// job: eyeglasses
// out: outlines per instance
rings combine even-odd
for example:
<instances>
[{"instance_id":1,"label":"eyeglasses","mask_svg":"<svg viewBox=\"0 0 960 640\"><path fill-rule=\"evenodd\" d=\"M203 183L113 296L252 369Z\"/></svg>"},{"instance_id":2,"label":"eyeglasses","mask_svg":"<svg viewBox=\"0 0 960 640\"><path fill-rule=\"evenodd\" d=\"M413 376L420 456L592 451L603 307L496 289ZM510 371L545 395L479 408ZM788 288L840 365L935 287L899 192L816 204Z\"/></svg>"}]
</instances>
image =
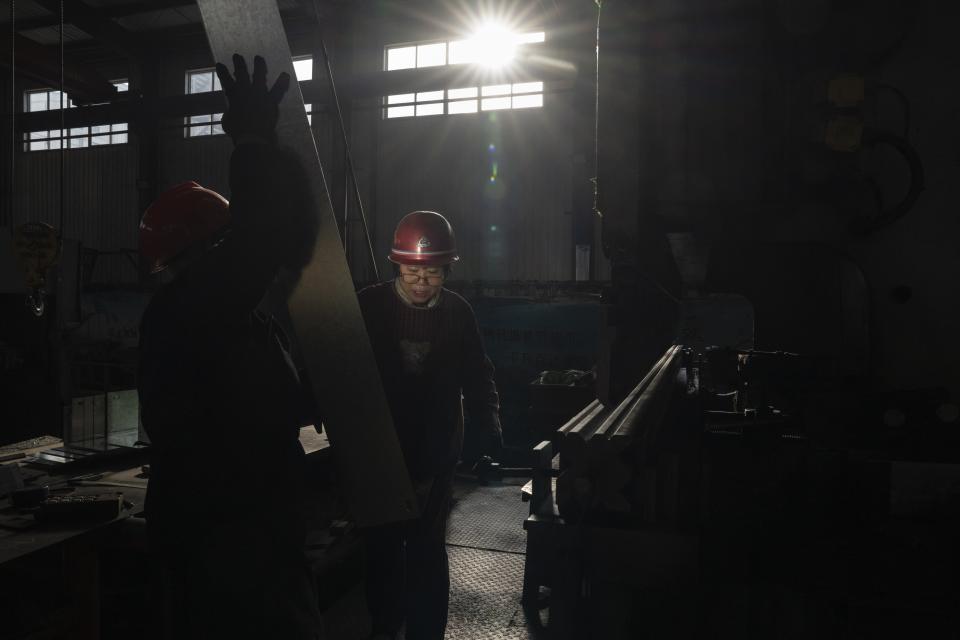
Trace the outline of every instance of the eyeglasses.
<instances>
[{"instance_id":1,"label":"eyeglasses","mask_svg":"<svg viewBox=\"0 0 960 640\"><path fill-rule=\"evenodd\" d=\"M444 274L423 274L419 272L404 272L400 274L404 282L411 284L416 284L422 280L426 281L429 285L434 286L442 284L444 280Z\"/></svg>"}]
</instances>

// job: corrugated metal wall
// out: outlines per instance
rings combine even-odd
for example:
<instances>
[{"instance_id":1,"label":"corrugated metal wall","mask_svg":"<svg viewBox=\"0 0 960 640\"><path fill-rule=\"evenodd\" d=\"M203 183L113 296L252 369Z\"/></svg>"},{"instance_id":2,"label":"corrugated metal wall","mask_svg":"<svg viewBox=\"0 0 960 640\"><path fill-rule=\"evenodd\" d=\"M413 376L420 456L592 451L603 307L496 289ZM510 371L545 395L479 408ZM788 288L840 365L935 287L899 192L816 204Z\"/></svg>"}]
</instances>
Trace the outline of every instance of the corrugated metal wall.
<instances>
[{"instance_id":1,"label":"corrugated metal wall","mask_svg":"<svg viewBox=\"0 0 960 640\"><path fill-rule=\"evenodd\" d=\"M575 142L571 94L546 83L543 108L384 120L378 99L367 99L354 105L352 143L358 178L368 205L374 247L382 274L391 274L390 263L385 260L396 224L403 215L418 208L444 213L454 226L461 256L452 276L459 280L573 280L574 270L572 177ZM359 75L383 68L382 45L437 37L437 26L415 19L408 25L391 14L391 19L364 15L352 26L354 53L351 70Z\"/></svg>"},{"instance_id":2,"label":"corrugated metal wall","mask_svg":"<svg viewBox=\"0 0 960 640\"><path fill-rule=\"evenodd\" d=\"M135 249L137 245L137 230L140 216L137 186L137 149L134 143L66 151L62 177L59 151L16 152L16 179L11 220L13 226L30 221L41 221L60 228L61 208L60 202L61 184L64 193L63 218L63 237L79 239L85 247L106 251ZM138 275L135 266L121 254L100 257L91 278L97 282L136 282Z\"/></svg>"},{"instance_id":3,"label":"corrugated metal wall","mask_svg":"<svg viewBox=\"0 0 960 640\"><path fill-rule=\"evenodd\" d=\"M394 225L405 213L418 209L436 210L448 217L456 230L461 259L455 271L457 279L510 280L572 280L573 264L570 176L571 171L569 138L563 134L561 107L548 104L555 96L548 95L546 108L519 112L499 112L380 121L378 134L377 227L376 244L382 254L389 249Z\"/></svg>"},{"instance_id":4,"label":"corrugated metal wall","mask_svg":"<svg viewBox=\"0 0 960 640\"><path fill-rule=\"evenodd\" d=\"M135 135L131 135L129 144L66 150L62 184L64 196L63 221L65 239L79 239L84 247L111 252L136 248L140 214L137 189L138 151ZM60 228L61 163L59 151L24 151L19 136L11 141L10 118L11 101L9 75L0 81L3 104L3 149L0 156L3 190L1 222L12 227L25 222L40 221ZM124 255L106 255L99 258L91 275L94 282L123 283L137 282L139 270ZM11 195L9 186L11 148L12 146L15 176ZM16 86L18 110L21 104L22 86Z\"/></svg>"}]
</instances>

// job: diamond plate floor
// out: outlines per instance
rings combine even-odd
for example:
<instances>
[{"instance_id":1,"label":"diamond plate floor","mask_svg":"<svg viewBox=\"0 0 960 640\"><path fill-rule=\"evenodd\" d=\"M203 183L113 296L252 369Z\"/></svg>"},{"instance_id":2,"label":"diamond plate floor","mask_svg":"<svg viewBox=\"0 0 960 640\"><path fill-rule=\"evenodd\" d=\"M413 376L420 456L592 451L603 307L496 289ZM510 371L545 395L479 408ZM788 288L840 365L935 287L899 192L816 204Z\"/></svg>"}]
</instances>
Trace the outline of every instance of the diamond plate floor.
<instances>
[{"instance_id":1,"label":"diamond plate floor","mask_svg":"<svg viewBox=\"0 0 960 640\"><path fill-rule=\"evenodd\" d=\"M522 502L520 495L521 484L495 484L484 486L458 481L454 488L454 503L448 525L447 544L491 550L524 553L526 549L526 534L523 528L523 523L529 513L529 504Z\"/></svg>"},{"instance_id":2,"label":"diamond plate floor","mask_svg":"<svg viewBox=\"0 0 960 640\"><path fill-rule=\"evenodd\" d=\"M449 551L451 583L448 624L445 636L447 640L528 640L533 637L526 625L520 604L524 559L523 555L450 546Z\"/></svg>"},{"instance_id":3,"label":"diamond plate floor","mask_svg":"<svg viewBox=\"0 0 960 640\"><path fill-rule=\"evenodd\" d=\"M536 640L536 629L529 625L520 604L525 554L525 532L521 526L528 513L528 505L520 500L520 484L496 484L484 486L458 481L454 493L455 502L450 517L447 540L451 583L446 640ZM357 587L325 614L327 640L360 640L367 637L369 627L363 590Z\"/></svg>"},{"instance_id":4,"label":"diamond plate floor","mask_svg":"<svg viewBox=\"0 0 960 640\"><path fill-rule=\"evenodd\" d=\"M474 483L457 482L454 491L454 504L450 517L447 536L451 580L450 599L446 640L529 640L535 637L527 625L520 604L526 544L526 535L522 525L529 512L529 506L520 499L520 482L479 486Z\"/></svg>"}]
</instances>

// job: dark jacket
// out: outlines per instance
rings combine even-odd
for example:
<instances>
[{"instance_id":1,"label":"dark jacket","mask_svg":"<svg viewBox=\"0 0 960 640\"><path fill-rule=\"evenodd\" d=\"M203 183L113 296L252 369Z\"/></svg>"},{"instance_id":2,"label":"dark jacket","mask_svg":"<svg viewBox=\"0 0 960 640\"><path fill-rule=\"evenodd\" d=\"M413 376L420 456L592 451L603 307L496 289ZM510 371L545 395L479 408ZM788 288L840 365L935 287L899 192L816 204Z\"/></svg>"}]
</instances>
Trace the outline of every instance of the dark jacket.
<instances>
[{"instance_id":1,"label":"dark jacket","mask_svg":"<svg viewBox=\"0 0 960 640\"><path fill-rule=\"evenodd\" d=\"M394 281L371 286L360 291L359 300L399 439L411 475L416 481L447 472L456 464L463 442L464 411L471 427L482 431L491 439L500 440L499 401L493 377L494 367L485 353L477 323L471 306L455 292L443 288L437 305L428 308L414 307L403 301L396 292Z\"/></svg>"},{"instance_id":2,"label":"dark jacket","mask_svg":"<svg viewBox=\"0 0 960 640\"><path fill-rule=\"evenodd\" d=\"M231 220L223 239L174 280L157 291L141 319L139 389L143 424L152 443L151 470L146 509L151 540L162 546L203 543L202 535L209 532L211 544L225 530L238 526L269 526L278 543L294 543L302 536L297 508L303 459L297 430L310 419L303 412L308 403L288 354L286 337L273 320L255 310L283 265L295 270L308 261L315 226L305 175L293 156L269 145L243 145L236 148L231 159Z\"/></svg>"}]
</instances>

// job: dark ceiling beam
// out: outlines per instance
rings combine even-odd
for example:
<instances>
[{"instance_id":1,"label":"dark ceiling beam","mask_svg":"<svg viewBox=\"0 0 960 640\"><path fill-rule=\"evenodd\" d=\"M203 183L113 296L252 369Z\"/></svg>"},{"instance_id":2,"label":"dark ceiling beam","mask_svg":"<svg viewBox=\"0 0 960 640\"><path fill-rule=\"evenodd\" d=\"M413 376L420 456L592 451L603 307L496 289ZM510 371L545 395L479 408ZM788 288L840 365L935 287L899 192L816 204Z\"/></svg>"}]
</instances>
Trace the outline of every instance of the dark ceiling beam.
<instances>
[{"instance_id":1,"label":"dark ceiling beam","mask_svg":"<svg viewBox=\"0 0 960 640\"><path fill-rule=\"evenodd\" d=\"M155 0L151 2L141 2L100 8L95 10L101 17L109 19L125 18L136 15L167 9L176 9L196 5L195 0ZM52 15L16 20L16 27L18 31L24 31L42 28L54 27L59 25L59 6L50 14ZM67 5L67 24L74 24L69 20L70 14L70 1ZM9 25L8 15L4 15L1 24Z\"/></svg>"},{"instance_id":2,"label":"dark ceiling beam","mask_svg":"<svg viewBox=\"0 0 960 640\"><path fill-rule=\"evenodd\" d=\"M42 46L31 40L17 34L14 42L16 50L15 66L18 77L30 79L50 87L60 87L60 57L58 48ZM74 63L69 58L65 58L63 72L65 89L76 104L109 100L116 94L116 90L109 80L88 67ZM0 32L0 66L10 69L10 34Z\"/></svg>"},{"instance_id":3,"label":"dark ceiling beam","mask_svg":"<svg viewBox=\"0 0 960 640\"><path fill-rule=\"evenodd\" d=\"M101 43L134 60L139 60L143 54L143 46L135 35L121 27L102 11L91 7L80 0L72 0L65 4L65 22L73 25L85 32ZM55 15L59 17L60 4L59 0L33 0L38 4Z\"/></svg>"}]
</instances>

